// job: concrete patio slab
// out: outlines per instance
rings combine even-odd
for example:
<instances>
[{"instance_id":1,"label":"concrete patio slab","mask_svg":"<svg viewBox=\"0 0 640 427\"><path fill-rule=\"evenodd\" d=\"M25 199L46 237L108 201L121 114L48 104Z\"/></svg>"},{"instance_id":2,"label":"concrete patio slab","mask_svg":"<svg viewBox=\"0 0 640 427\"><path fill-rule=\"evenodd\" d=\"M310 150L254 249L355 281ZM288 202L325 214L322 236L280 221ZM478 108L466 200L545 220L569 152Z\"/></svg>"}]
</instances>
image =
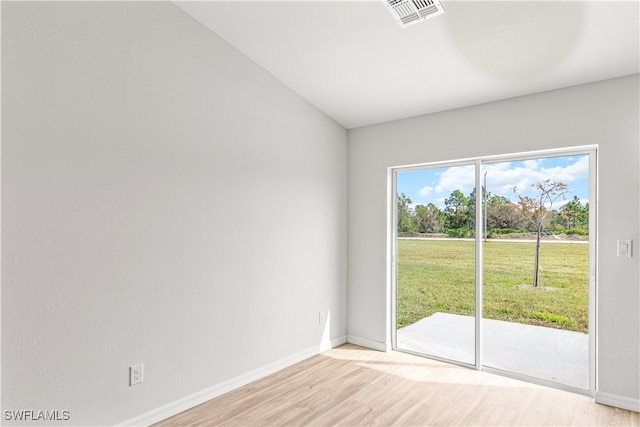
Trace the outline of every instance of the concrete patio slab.
<instances>
[{"instance_id":1,"label":"concrete patio slab","mask_svg":"<svg viewBox=\"0 0 640 427\"><path fill-rule=\"evenodd\" d=\"M585 389L588 388L588 379L589 339L587 334L577 332L488 319L482 319L482 365ZM397 331L397 347L403 349L466 363L474 365L475 353L475 317L441 313L436 313Z\"/></svg>"}]
</instances>

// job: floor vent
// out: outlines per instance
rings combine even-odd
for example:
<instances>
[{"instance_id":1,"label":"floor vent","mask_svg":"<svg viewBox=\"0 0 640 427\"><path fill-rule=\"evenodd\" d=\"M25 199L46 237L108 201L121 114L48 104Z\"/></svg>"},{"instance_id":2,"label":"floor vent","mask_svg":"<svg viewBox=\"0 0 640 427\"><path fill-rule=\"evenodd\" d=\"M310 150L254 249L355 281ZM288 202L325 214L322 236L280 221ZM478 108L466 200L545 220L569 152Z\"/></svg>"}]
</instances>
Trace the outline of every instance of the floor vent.
<instances>
[{"instance_id":1,"label":"floor vent","mask_svg":"<svg viewBox=\"0 0 640 427\"><path fill-rule=\"evenodd\" d=\"M387 8L399 24L403 28L424 20L445 13L444 9L438 0L386 0Z\"/></svg>"}]
</instances>

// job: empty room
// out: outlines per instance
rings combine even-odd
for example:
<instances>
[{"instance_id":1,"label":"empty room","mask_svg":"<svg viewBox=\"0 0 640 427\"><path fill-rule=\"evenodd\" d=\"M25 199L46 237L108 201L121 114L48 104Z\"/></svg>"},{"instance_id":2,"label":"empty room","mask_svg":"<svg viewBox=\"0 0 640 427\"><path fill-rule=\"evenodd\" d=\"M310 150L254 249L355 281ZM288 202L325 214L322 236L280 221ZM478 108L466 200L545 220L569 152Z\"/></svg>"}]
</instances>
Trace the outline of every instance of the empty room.
<instances>
[{"instance_id":1,"label":"empty room","mask_svg":"<svg viewBox=\"0 0 640 427\"><path fill-rule=\"evenodd\" d=\"M239 1L1 1L1 426L290 425L640 425L640 1L459 1L455 0Z\"/></svg>"}]
</instances>

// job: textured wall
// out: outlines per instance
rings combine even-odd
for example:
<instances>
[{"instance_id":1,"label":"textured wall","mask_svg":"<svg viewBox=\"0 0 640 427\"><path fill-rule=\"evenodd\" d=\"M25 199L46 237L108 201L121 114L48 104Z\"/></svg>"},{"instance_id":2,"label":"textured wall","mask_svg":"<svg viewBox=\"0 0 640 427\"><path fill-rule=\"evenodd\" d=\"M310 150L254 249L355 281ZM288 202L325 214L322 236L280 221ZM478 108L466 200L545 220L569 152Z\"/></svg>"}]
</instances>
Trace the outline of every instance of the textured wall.
<instances>
[{"instance_id":1,"label":"textured wall","mask_svg":"<svg viewBox=\"0 0 640 427\"><path fill-rule=\"evenodd\" d=\"M171 3L149 2L2 2L2 397L4 410L70 410L71 425L114 424L229 379L346 335L346 131ZM145 382L129 388L128 365L145 363ZM330 331L318 324L318 311L330 312Z\"/></svg>"},{"instance_id":2,"label":"textured wall","mask_svg":"<svg viewBox=\"0 0 640 427\"><path fill-rule=\"evenodd\" d=\"M637 405L640 394L640 331L639 256L630 259L616 257L616 239L633 239L639 247L639 173L639 94L638 75L607 81L356 129L349 132L349 256L348 322L349 336L380 343L381 348L390 342L386 252L387 226L387 167L593 144L599 144L598 295L598 351L597 370L600 391Z\"/></svg>"}]
</instances>

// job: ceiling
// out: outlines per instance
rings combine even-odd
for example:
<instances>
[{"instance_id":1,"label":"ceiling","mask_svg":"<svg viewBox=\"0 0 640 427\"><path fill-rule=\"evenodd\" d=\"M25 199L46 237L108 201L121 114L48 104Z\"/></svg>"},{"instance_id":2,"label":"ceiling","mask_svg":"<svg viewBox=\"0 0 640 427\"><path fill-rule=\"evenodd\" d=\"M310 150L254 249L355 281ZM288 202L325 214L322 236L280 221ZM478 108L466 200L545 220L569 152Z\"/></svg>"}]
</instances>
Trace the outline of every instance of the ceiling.
<instances>
[{"instance_id":1,"label":"ceiling","mask_svg":"<svg viewBox=\"0 0 640 427\"><path fill-rule=\"evenodd\" d=\"M441 111L632 74L640 72L639 1L452 1L440 0L447 13L402 29L387 10L384 0L336 1L236 1L175 2L178 6L230 43L304 98L348 129L413 116Z\"/></svg>"}]
</instances>

